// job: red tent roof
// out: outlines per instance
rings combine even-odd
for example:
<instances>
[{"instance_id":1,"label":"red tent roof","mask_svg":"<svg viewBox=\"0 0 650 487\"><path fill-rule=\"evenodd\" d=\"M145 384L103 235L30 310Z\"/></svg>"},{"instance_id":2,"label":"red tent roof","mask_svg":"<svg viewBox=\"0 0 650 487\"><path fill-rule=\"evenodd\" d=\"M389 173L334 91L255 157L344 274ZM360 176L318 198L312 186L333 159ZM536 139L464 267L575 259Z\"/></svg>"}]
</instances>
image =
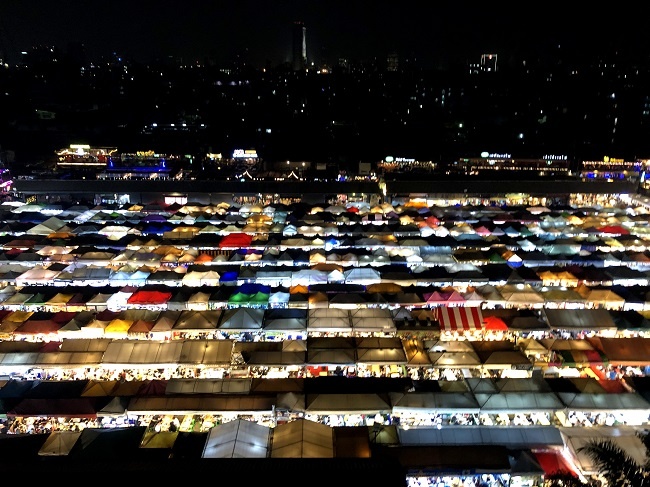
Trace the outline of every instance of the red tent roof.
<instances>
[{"instance_id":1,"label":"red tent roof","mask_svg":"<svg viewBox=\"0 0 650 487\"><path fill-rule=\"evenodd\" d=\"M172 293L168 292L155 291L145 290L139 290L130 296L127 301L128 304L163 304L169 301L172 297Z\"/></svg>"},{"instance_id":2,"label":"red tent roof","mask_svg":"<svg viewBox=\"0 0 650 487\"><path fill-rule=\"evenodd\" d=\"M508 329L507 325L502 319L497 316L486 316L483 320L484 329L497 331L502 330L504 331Z\"/></svg>"},{"instance_id":3,"label":"red tent roof","mask_svg":"<svg viewBox=\"0 0 650 487\"><path fill-rule=\"evenodd\" d=\"M630 233L627 229L621 226L617 225L608 225L610 226L605 226L598 228L599 232L604 233L613 234L626 235Z\"/></svg>"},{"instance_id":4,"label":"red tent roof","mask_svg":"<svg viewBox=\"0 0 650 487\"><path fill-rule=\"evenodd\" d=\"M248 247L252 242L253 236L245 233L230 233L223 238L219 243L219 248L230 247Z\"/></svg>"},{"instance_id":5,"label":"red tent roof","mask_svg":"<svg viewBox=\"0 0 650 487\"><path fill-rule=\"evenodd\" d=\"M537 451L533 452L535 457L544 471L546 475L548 475L559 472L571 474L577 477L576 470L562 455L560 451L547 450L545 451Z\"/></svg>"},{"instance_id":6,"label":"red tent roof","mask_svg":"<svg viewBox=\"0 0 650 487\"><path fill-rule=\"evenodd\" d=\"M63 323L58 323L50 319L42 320L29 320L29 319L14 330L14 334L43 334L56 333L63 325Z\"/></svg>"}]
</instances>

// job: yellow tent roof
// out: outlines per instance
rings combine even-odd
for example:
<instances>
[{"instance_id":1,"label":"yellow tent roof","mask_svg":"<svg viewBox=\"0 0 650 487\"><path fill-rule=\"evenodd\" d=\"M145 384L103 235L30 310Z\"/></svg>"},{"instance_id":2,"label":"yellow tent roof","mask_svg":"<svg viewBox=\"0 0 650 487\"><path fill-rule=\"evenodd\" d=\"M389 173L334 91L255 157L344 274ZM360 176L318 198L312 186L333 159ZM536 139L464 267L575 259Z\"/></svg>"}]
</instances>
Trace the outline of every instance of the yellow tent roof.
<instances>
[{"instance_id":1,"label":"yellow tent roof","mask_svg":"<svg viewBox=\"0 0 650 487\"><path fill-rule=\"evenodd\" d=\"M109 323L104 330L106 334L107 333L127 333L130 327L132 326L133 322L132 320L113 319Z\"/></svg>"}]
</instances>

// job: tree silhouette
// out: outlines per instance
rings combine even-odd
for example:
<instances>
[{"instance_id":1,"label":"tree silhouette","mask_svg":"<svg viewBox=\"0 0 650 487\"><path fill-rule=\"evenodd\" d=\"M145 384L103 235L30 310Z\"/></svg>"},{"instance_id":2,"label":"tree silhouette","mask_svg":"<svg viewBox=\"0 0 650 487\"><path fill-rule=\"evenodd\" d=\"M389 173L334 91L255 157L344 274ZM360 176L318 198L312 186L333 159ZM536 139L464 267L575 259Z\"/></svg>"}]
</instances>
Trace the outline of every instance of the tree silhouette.
<instances>
[{"instance_id":1,"label":"tree silhouette","mask_svg":"<svg viewBox=\"0 0 650 487\"><path fill-rule=\"evenodd\" d=\"M640 464L612 440L608 439L590 441L576 451L585 453L593 462L604 479L607 487L650 487L650 432L645 430L637 432L636 436L640 439L646 448L645 453L645 462ZM585 483L569 472L556 472L545 477L544 487L590 487L593 483Z\"/></svg>"}]
</instances>

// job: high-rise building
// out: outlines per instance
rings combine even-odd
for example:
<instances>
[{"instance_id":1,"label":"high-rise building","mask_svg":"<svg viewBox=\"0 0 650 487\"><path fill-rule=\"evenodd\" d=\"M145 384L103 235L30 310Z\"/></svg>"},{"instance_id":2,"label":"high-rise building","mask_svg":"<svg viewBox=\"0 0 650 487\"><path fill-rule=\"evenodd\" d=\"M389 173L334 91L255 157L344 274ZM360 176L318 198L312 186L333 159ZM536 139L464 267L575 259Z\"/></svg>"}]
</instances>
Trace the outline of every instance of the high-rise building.
<instances>
[{"instance_id":1,"label":"high-rise building","mask_svg":"<svg viewBox=\"0 0 650 487\"><path fill-rule=\"evenodd\" d=\"M481 54L480 69L483 72L497 72L497 54Z\"/></svg>"},{"instance_id":2,"label":"high-rise building","mask_svg":"<svg viewBox=\"0 0 650 487\"><path fill-rule=\"evenodd\" d=\"M399 57L397 53L396 52L392 52L388 54L387 59L387 71L395 72L398 71L399 67Z\"/></svg>"},{"instance_id":3,"label":"high-rise building","mask_svg":"<svg viewBox=\"0 0 650 487\"><path fill-rule=\"evenodd\" d=\"M302 21L297 21L293 23L292 50L292 64L295 71L306 69L307 61L306 32L306 27Z\"/></svg>"}]
</instances>

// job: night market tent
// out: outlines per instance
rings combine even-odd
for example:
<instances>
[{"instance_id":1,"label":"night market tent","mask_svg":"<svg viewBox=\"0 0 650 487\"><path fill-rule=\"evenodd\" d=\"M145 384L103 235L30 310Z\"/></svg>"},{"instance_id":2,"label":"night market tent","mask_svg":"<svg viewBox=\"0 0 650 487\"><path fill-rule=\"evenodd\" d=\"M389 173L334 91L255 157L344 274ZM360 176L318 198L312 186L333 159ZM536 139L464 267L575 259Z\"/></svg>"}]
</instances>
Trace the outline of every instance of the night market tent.
<instances>
[{"instance_id":1,"label":"night market tent","mask_svg":"<svg viewBox=\"0 0 650 487\"><path fill-rule=\"evenodd\" d=\"M187 340L183 342L179 363L208 366L225 366L231 364L231 359L233 342L230 340Z\"/></svg>"},{"instance_id":2,"label":"night market tent","mask_svg":"<svg viewBox=\"0 0 650 487\"><path fill-rule=\"evenodd\" d=\"M110 284L110 278L112 271L109 267L104 267L92 265L83 265L78 267L75 266L72 270L70 278L73 284L78 285L105 286ZM63 277L65 271L54 277L55 282L59 280ZM105 264L108 265L107 261Z\"/></svg>"},{"instance_id":3,"label":"night market tent","mask_svg":"<svg viewBox=\"0 0 650 487\"><path fill-rule=\"evenodd\" d=\"M456 445L481 445L489 447L495 445L504 445L509 448L516 449L524 449L544 447L564 447L563 435L557 427L550 427L510 426L506 428L500 427L483 426L469 428L465 426L446 426L442 428L419 428L399 429L400 444L404 446L411 445L443 445L447 446Z\"/></svg>"},{"instance_id":4,"label":"night market tent","mask_svg":"<svg viewBox=\"0 0 650 487\"><path fill-rule=\"evenodd\" d=\"M27 321L33 314L34 316L34 311L18 310L14 310L2 318L2 324L14 323L17 326Z\"/></svg>"},{"instance_id":5,"label":"night market tent","mask_svg":"<svg viewBox=\"0 0 650 487\"><path fill-rule=\"evenodd\" d=\"M126 338L130 329L134 322L132 320L116 319L112 319L108 324L104 330L104 336L108 338L113 338L117 339L122 338Z\"/></svg>"},{"instance_id":6,"label":"night market tent","mask_svg":"<svg viewBox=\"0 0 650 487\"><path fill-rule=\"evenodd\" d=\"M350 318L349 310L336 308L320 308L318 307L309 309L309 315L307 325L307 329L309 333L318 332L322 333L333 332L352 332L352 325Z\"/></svg>"},{"instance_id":7,"label":"night market tent","mask_svg":"<svg viewBox=\"0 0 650 487\"><path fill-rule=\"evenodd\" d=\"M14 281L18 286L41 285L45 285L50 284L53 279L61 272L59 271L51 270L40 265L36 265L15 277Z\"/></svg>"},{"instance_id":8,"label":"night market tent","mask_svg":"<svg viewBox=\"0 0 650 487\"><path fill-rule=\"evenodd\" d=\"M516 350L496 350L491 352L486 358L482 359L482 369L506 369L529 370L533 369L533 364L526 354L517 348Z\"/></svg>"},{"instance_id":9,"label":"night market tent","mask_svg":"<svg viewBox=\"0 0 650 487\"><path fill-rule=\"evenodd\" d=\"M604 309L557 309L545 308L544 315L551 329L586 330L616 330L616 325L613 320L612 316L608 310Z\"/></svg>"},{"instance_id":10,"label":"night market tent","mask_svg":"<svg viewBox=\"0 0 650 487\"><path fill-rule=\"evenodd\" d=\"M211 379L207 378L197 379L172 379L168 380L165 390L165 394L173 395L184 394L249 394L251 391L251 383L252 379Z\"/></svg>"},{"instance_id":11,"label":"night market tent","mask_svg":"<svg viewBox=\"0 0 650 487\"><path fill-rule=\"evenodd\" d=\"M152 449L163 450L166 454L170 455L173 447L180 433L179 431L153 431L149 430L144 433L140 445L140 449Z\"/></svg>"},{"instance_id":12,"label":"night market tent","mask_svg":"<svg viewBox=\"0 0 650 487\"><path fill-rule=\"evenodd\" d=\"M76 294L57 293L45 302L45 308L49 310L54 311L63 310L67 308L67 304Z\"/></svg>"},{"instance_id":13,"label":"night market tent","mask_svg":"<svg viewBox=\"0 0 650 487\"><path fill-rule=\"evenodd\" d=\"M326 294L328 301L328 307L332 309L338 309L351 310L358 309L364 306L367 306L367 301L362 293L352 292L342 292L340 293Z\"/></svg>"},{"instance_id":14,"label":"night market tent","mask_svg":"<svg viewBox=\"0 0 650 487\"><path fill-rule=\"evenodd\" d=\"M278 331L295 333L300 332L306 332L307 326L308 313L306 309L292 308L279 308L275 309L269 309L265 311L263 322L263 327L266 332Z\"/></svg>"},{"instance_id":15,"label":"night market tent","mask_svg":"<svg viewBox=\"0 0 650 487\"><path fill-rule=\"evenodd\" d=\"M30 235L48 235L54 232L60 231L67 232L67 227L65 227L65 222L56 217L51 217L45 220L29 229L26 230L25 234Z\"/></svg>"},{"instance_id":16,"label":"night market tent","mask_svg":"<svg viewBox=\"0 0 650 487\"><path fill-rule=\"evenodd\" d=\"M134 337L140 335L145 335L148 337L154 325L154 320L137 319L132 325L129 329L127 334Z\"/></svg>"},{"instance_id":17,"label":"night market tent","mask_svg":"<svg viewBox=\"0 0 650 487\"><path fill-rule=\"evenodd\" d=\"M231 361L232 342L228 340L176 340L169 342L154 342L139 340L116 340L110 342L104 353L102 364L118 365L127 367L142 366L162 367L175 366L179 364L212 366L219 365L229 365Z\"/></svg>"},{"instance_id":18,"label":"night market tent","mask_svg":"<svg viewBox=\"0 0 650 487\"><path fill-rule=\"evenodd\" d=\"M186 332L197 331L216 330L223 310L183 310L174 325L172 331L174 332L181 331Z\"/></svg>"},{"instance_id":19,"label":"night market tent","mask_svg":"<svg viewBox=\"0 0 650 487\"><path fill-rule=\"evenodd\" d=\"M152 334L159 339L171 336L173 327L182 313L180 310L163 310L155 321L151 331Z\"/></svg>"},{"instance_id":20,"label":"night market tent","mask_svg":"<svg viewBox=\"0 0 650 487\"><path fill-rule=\"evenodd\" d=\"M417 338L412 338L404 341L403 344L404 350L406 354L408 366L418 367L425 366L427 367L432 365L432 364L426 349L422 340Z\"/></svg>"},{"instance_id":21,"label":"night market tent","mask_svg":"<svg viewBox=\"0 0 650 487\"><path fill-rule=\"evenodd\" d=\"M290 298L290 293L281 291L276 291L269 295L268 300L269 307L282 308L286 307L288 305Z\"/></svg>"},{"instance_id":22,"label":"night market tent","mask_svg":"<svg viewBox=\"0 0 650 487\"><path fill-rule=\"evenodd\" d=\"M550 331L550 327L547 322L530 310L519 310L515 315L511 315L503 318L510 330L515 331L529 332L532 331Z\"/></svg>"},{"instance_id":23,"label":"night market tent","mask_svg":"<svg viewBox=\"0 0 650 487\"><path fill-rule=\"evenodd\" d=\"M305 364L306 346L303 340L283 340L285 341L261 342L235 342L233 353L241 354L241 357L247 365L284 367L291 366L301 366Z\"/></svg>"},{"instance_id":24,"label":"night market tent","mask_svg":"<svg viewBox=\"0 0 650 487\"><path fill-rule=\"evenodd\" d=\"M106 305L109 310L113 311L122 310L127 308L128 299L133 295L136 290L135 287L126 286L117 291L112 293L110 297L106 301Z\"/></svg>"},{"instance_id":25,"label":"night market tent","mask_svg":"<svg viewBox=\"0 0 650 487\"><path fill-rule=\"evenodd\" d=\"M406 365L408 362L405 351L400 338L396 337L366 337L362 338L357 338L356 347L357 359L357 363L372 364L399 365Z\"/></svg>"},{"instance_id":26,"label":"night market tent","mask_svg":"<svg viewBox=\"0 0 650 487\"><path fill-rule=\"evenodd\" d=\"M225 309L218 325L218 330L231 331L262 331L265 309L256 308L238 307L240 308Z\"/></svg>"},{"instance_id":27,"label":"night market tent","mask_svg":"<svg viewBox=\"0 0 650 487\"><path fill-rule=\"evenodd\" d=\"M311 269L301 269L292 273L291 280L291 285L303 285L320 284L327 283L328 279L329 273L324 271L319 271Z\"/></svg>"},{"instance_id":28,"label":"night market tent","mask_svg":"<svg viewBox=\"0 0 650 487\"><path fill-rule=\"evenodd\" d=\"M593 365L602 365L607 363L607 359L603 353L595 348L588 340L582 339L566 339L552 338L550 339L539 339L538 342L547 347L549 351L549 361L554 364L558 364L567 367L587 367Z\"/></svg>"},{"instance_id":29,"label":"night market tent","mask_svg":"<svg viewBox=\"0 0 650 487\"><path fill-rule=\"evenodd\" d=\"M211 293L207 292L196 292L191 294L187 300L186 306L188 310L208 310L209 302Z\"/></svg>"},{"instance_id":30,"label":"night market tent","mask_svg":"<svg viewBox=\"0 0 650 487\"><path fill-rule=\"evenodd\" d=\"M508 391L509 392L484 393L474 392L474 396L478 403L482 413L497 414L497 413L538 412L547 412L552 413L564 409L565 405L556 394L552 392Z\"/></svg>"},{"instance_id":31,"label":"night market tent","mask_svg":"<svg viewBox=\"0 0 650 487\"><path fill-rule=\"evenodd\" d=\"M459 332L481 330L483 327L483 319L481 307L472 306L474 307L454 306L450 307L442 306L437 309L437 318L439 322L441 331Z\"/></svg>"},{"instance_id":32,"label":"night market tent","mask_svg":"<svg viewBox=\"0 0 650 487\"><path fill-rule=\"evenodd\" d=\"M26 302L36 294L33 293L15 292L2 301L2 305L4 309L13 310L18 310L25 305Z\"/></svg>"},{"instance_id":33,"label":"night market tent","mask_svg":"<svg viewBox=\"0 0 650 487\"><path fill-rule=\"evenodd\" d=\"M245 248L250 247L253 237L247 234L240 231L241 232L233 232L225 235L219 243L219 248Z\"/></svg>"},{"instance_id":34,"label":"night market tent","mask_svg":"<svg viewBox=\"0 0 650 487\"><path fill-rule=\"evenodd\" d=\"M199 271L193 270L189 270L182 278L182 285L185 286L195 287L200 286L218 286L220 283L220 274L213 270Z\"/></svg>"},{"instance_id":35,"label":"night market tent","mask_svg":"<svg viewBox=\"0 0 650 487\"><path fill-rule=\"evenodd\" d=\"M32 336L37 335L44 336L50 334L56 334L63 324L55 321L52 318L52 313L47 313L39 312L34 314L15 329L13 333L17 339L21 339L21 336Z\"/></svg>"},{"instance_id":36,"label":"night market tent","mask_svg":"<svg viewBox=\"0 0 650 487\"><path fill-rule=\"evenodd\" d=\"M611 338L601 337L597 340L602 350L608 361L612 365L643 366L648 365L648 357L650 357L650 341L643 337L617 338Z\"/></svg>"},{"instance_id":37,"label":"night market tent","mask_svg":"<svg viewBox=\"0 0 650 487\"><path fill-rule=\"evenodd\" d=\"M114 366L118 365L128 367L149 365L162 367L175 365L180 357L182 346L182 342L152 342L140 340L115 340L108 344L102 360L102 364Z\"/></svg>"},{"instance_id":38,"label":"night market tent","mask_svg":"<svg viewBox=\"0 0 650 487\"><path fill-rule=\"evenodd\" d=\"M237 394L233 395L222 394L213 396L193 395L167 396L138 396L130 398L127 409L130 413L138 415L153 414L165 415L169 414L178 415L213 414L232 414L249 415L262 413L271 415L274 408L275 398L267 396Z\"/></svg>"},{"instance_id":39,"label":"night market tent","mask_svg":"<svg viewBox=\"0 0 650 487\"><path fill-rule=\"evenodd\" d=\"M635 414L640 421L638 424L646 423L647 417L647 413L650 408L650 403L639 394L635 392L600 393L578 392L557 392L556 394L565 406L567 412L583 411L586 412L623 412L629 415ZM633 420L629 419L634 424Z\"/></svg>"},{"instance_id":40,"label":"night market tent","mask_svg":"<svg viewBox=\"0 0 650 487\"><path fill-rule=\"evenodd\" d=\"M56 430L51 432L46 440L43 444L38 452L38 456L67 456L81 435L81 431L72 431Z\"/></svg>"},{"instance_id":41,"label":"night market tent","mask_svg":"<svg viewBox=\"0 0 650 487\"><path fill-rule=\"evenodd\" d=\"M387 414L391 412L392 408L388 394L357 392L355 393L309 393L305 395L306 413L323 415L336 414Z\"/></svg>"},{"instance_id":42,"label":"night market tent","mask_svg":"<svg viewBox=\"0 0 650 487\"><path fill-rule=\"evenodd\" d=\"M389 308L362 308L351 311L351 317L353 332L367 332L390 333L396 331L394 320Z\"/></svg>"},{"instance_id":43,"label":"night market tent","mask_svg":"<svg viewBox=\"0 0 650 487\"><path fill-rule=\"evenodd\" d=\"M256 282L272 286L291 286L292 278L292 271L288 269L262 270L264 267L256 272ZM222 276L222 284L223 282L223 274Z\"/></svg>"},{"instance_id":44,"label":"night market tent","mask_svg":"<svg viewBox=\"0 0 650 487\"><path fill-rule=\"evenodd\" d=\"M94 316L93 312L87 311L81 311L76 314L74 318L71 319L57 331L57 335L61 338L84 338L82 331L82 327L84 326L92 320Z\"/></svg>"},{"instance_id":45,"label":"night market tent","mask_svg":"<svg viewBox=\"0 0 650 487\"><path fill-rule=\"evenodd\" d=\"M529 284L520 284L507 284L498 288L498 291L505 301L507 307L519 307L523 306L530 307L536 307L541 308L545 303L544 296Z\"/></svg>"},{"instance_id":46,"label":"night market tent","mask_svg":"<svg viewBox=\"0 0 650 487\"><path fill-rule=\"evenodd\" d=\"M271 454L271 458L334 458L334 436L333 429L327 425L303 419L298 420L276 426L273 430Z\"/></svg>"},{"instance_id":47,"label":"night market tent","mask_svg":"<svg viewBox=\"0 0 650 487\"><path fill-rule=\"evenodd\" d=\"M250 421L238 419L224 424L214 426L209 432L203 451L202 458L265 458L269 456L271 434L272 430L269 427Z\"/></svg>"},{"instance_id":48,"label":"night market tent","mask_svg":"<svg viewBox=\"0 0 650 487\"><path fill-rule=\"evenodd\" d=\"M112 396L118 384L119 380L100 380L90 379L86 384L81 394L84 398L86 396L95 397L105 397Z\"/></svg>"},{"instance_id":49,"label":"night market tent","mask_svg":"<svg viewBox=\"0 0 650 487\"><path fill-rule=\"evenodd\" d=\"M146 430L146 426L128 426L130 427L108 428L86 428L82 430L81 435L70 451L68 456L79 460L84 459L99 459L119 462L124 460L124 458L137 458L138 451L141 440Z\"/></svg>"},{"instance_id":50,"label":"night market tent","mask_svg":"<svg viewBox=\"0 0 650 487\"><path fill-rule=\"evenodd\" d=\"M381 274L378 270L370 267L355 267L355 268L344 271L345 282L348 283L368 285L379 283L382 281Z\"/></svg>"},{"instance_id":51,"label":"night market tent","mask_svg":"<svg viewBox=\"0 0 650 487\"><path fill-rule=\"evenodd\" d=\"M133 293L127 300L127 304L131 306L161 306L167 303L172 296L173 293L153 290L144 290L140 289Z\"/></svg>"},{"instance_id":52,"label":"night market tent","mask_svg":"<svg viewBox=\"0 0 650 487\"><path fill-rule=\"evenodd\" d=\"M157 269L152 272L147 278L145 282L146 285L156 285L160 284L168 286L179 287L182 285L182 278L184 273L174 270L167 270Z\"/></svg>"},{"instance_id":53,"label":"night market tent","mask_svg":"<svg viewBox=\"0 0 650 487\"><path fill-rule=\"evenodd\" d=\"M481 365L481 359L471 346L460 345L458 346L453 342L444 342L440 341L428 350L428 355L433 367L442 368L479 368Z\"/></svg>"},{"instance_id":54,"label":"night market tent","mask_svg":"<svg viewBox=\"0 0 650 487\"><path fill-rule=\"evenodd\" d=\"M110 282L111 286L141 286L145 285L150 274L150 272L142 269L133 269L126 267L115 272L110 275Z\"/></svg>"},{"instance_id":55,"label":"night market tent","mask_svg":"<svg viewBox=\"0 0 650 487\"><path fill-rule=\"evenodd\" d=\"M356 365L356 344L353 339L342 337L307 337L307 365L313 365L324 366L328 365L339 366L349 365L351 366Z\"/></svg>"},{"instance_id":56,"label":"night market tent","mask_svg":"<svg viewBox=\"0 0 650 487\"><path fill-rule=\"evenodd\" d=\"M391 393L392 413L398 415L406 415L415 413L422 414L468 414L479 413L479 405L470 392L415 392L404 393L396 392Z\"/></svg>"}]
</instances>

